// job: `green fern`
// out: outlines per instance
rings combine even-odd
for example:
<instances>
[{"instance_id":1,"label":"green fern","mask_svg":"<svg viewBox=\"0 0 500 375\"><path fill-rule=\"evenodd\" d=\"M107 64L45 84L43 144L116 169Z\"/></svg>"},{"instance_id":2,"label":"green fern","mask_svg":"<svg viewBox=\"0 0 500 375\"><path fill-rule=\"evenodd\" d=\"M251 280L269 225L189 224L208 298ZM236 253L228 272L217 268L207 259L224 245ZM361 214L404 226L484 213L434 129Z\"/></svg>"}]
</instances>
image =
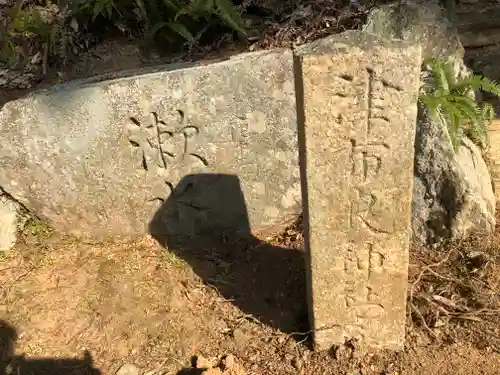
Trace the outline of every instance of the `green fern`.
<instances>
[{"instance_id":1,"label":"green fern","mask_svg":"<svg viewBox=\"0 0 500 375\"><path fill-rule=\"evenodd\" d=\"M467 134L475 143L483 144L487 142L488 126L493 119L495 114L492 106L487 103L479 105L474 98L473 94L475 90L481 90L500 97L500 84L485 77L474 74L464 78L457 79L450 64L435 59L425 62L432 76L432 85L423 88L420 98L421 103L427 108L431 116L446 123L453 147L456 151L460 147L463 137Z\"/></svg>"},{"instance_id":2,"label":"green fern","mask_svg":"<svg viewBox=\"0 0 500 375\"><path fill-rule=\"evenodd\" d=\"M242 35L246 36L247 34L244 27L243 21L240 13L230 0L215 0L216 9L215 14L228 26Z\"/></svg>"},{"instance_id":3,"label":"green fern","mask_svg":"<svg viewBox=\"0 0 500 375\"><path fill-rule=\"evenodd\" d=\"M199 18L204 18L209 21L214 15L224 24L238 33L243 36L247 36L243 20L242 19L237 7L229 0L193 0L190 4L180 9L175 16L175 20L182 16L187 16L198 21Z\"/></svg>"},{"instance_id":4,"label":"green fern","mask_svg":"<svg viewBox=\"0 0 500 375\"><path fill-rule=\"evenodd\" d=\"M214 5L214 0L194 0L191 6L191 13L195 14L200 13L206 13L211 14L213 13Z\"/></svg>"},{"instance_id":5,"label":"green fern","mask_svg":"<svg viewBox=\"0 0 500 375\"><path fill-rule=\"evenodd\" d=\"M16 4L4 20L0 19L0 64L9 66L20 65L31 59L29 55L33 45L42 50L44 65L53 57L66 56L66 50L80 29L91 32L94 25L108 25L138 39L140 44L145 47L154 47L159 50L167 52L182 47L183 42L187 41L192 45L197 42L201 42L201 36L213 26L223 25L230 28L242 36L247 35L241 14L243 7L234 5L233 0L74 0L54 1L56 11L41 4L51 4L51 2L37 1L13 0Z\"/></svg>"}]
</instances>

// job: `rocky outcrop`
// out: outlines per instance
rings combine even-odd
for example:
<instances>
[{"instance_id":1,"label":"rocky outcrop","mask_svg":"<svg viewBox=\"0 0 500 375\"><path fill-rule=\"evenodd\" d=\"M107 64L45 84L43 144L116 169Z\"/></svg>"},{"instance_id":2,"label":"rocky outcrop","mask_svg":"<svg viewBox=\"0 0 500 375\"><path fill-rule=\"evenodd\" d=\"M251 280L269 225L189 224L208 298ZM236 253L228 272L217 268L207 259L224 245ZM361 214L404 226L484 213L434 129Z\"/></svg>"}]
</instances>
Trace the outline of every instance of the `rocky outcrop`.
<instances>
[{"instance_id":1,"label":"rocky outcrop","mask_svg":"<svg viewBox=\"0 0 500 375\"><path fill-rule=\"evenodd\" d=\"M454 239L461 238L475 232L491 233L495 226L495 199L489 173L480 151L470 140L465 139L460 149L456 153L453 149L446 125L431 118L422 106L419 110L415 144L414 183L412 207L412 226L414 238L419 242L425 244L438 243L445 239ZM469 74L463 62L464 52L457 31L444 16L444 12L437 3L428 3L422 4L396 4L384 6L376 9L371 13L364 31L388 38L395 38L414 41L422 46L424 59L431 58L443 59L453 63L457 75Z\"/></svg>"},{"instance_id":2,"label":"rocky outcrop","mask_svg":"<svg viewBox=\"0 0 500 375\"><path fill-rule=\"evenodd\" d=\"M412 207L412 227L414 236L420 243L437 243L444 239L450 239L461 238L472 232L491 233L495 226L495 197L492 190L490 174L481 155L481 151L470 140L465 139L463 145L458 152L454 152L447 130L441 123L430 120L425 111L421 110L417 126L414 174L414 187Z\"/></svg>"}]
</instances>

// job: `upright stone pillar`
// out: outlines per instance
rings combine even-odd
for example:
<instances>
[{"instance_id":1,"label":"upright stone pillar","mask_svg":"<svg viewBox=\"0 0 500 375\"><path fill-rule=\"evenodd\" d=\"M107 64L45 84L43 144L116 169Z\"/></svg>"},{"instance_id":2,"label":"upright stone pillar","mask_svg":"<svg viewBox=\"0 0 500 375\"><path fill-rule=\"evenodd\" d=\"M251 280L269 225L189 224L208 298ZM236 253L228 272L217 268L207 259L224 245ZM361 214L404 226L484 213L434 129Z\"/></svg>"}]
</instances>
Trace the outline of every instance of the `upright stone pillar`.
<instances>
[{"instance_id":1,"label":"upright stone pillar","mask_svg":"<svg viewBox=\"0 0 500 375\"><path fill-rule=\"evenodd\" d=\"M420 47L401 42L383 42L360 32L349 32L299 48L295 60L303 200L306 221L309 268L311 318L317 347L322 350L355 338L369 346L398 349L404 345L408 255L410 228L414 143L421 58Z\"/></svg>"}]
</instances>

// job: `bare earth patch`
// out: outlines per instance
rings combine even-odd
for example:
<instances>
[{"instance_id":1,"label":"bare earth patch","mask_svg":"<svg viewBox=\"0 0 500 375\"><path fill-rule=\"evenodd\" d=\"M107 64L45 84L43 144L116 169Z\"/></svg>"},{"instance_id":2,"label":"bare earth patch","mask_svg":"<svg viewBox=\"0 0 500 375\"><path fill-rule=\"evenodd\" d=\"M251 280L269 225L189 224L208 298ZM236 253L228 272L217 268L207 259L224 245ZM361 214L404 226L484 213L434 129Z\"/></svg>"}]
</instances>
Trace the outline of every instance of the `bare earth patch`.
<instances>
[{"instance_id":1,"label":"bare earth patch","mask_svg":"<svg viewBox=\"0 0 500 375\"><path fill-rule=\"evenodd\" d=\"M125 363L134 363L142 374L226 374L241 375L264 374L454 374L500 374L498 313L498 295L491 291L499 288L498 240L489 244L487 258L475 268L460 261L458 253L469 254L471 249L464 247L449 252L429 253L413 250L412 257L410 288L421 273L420 280L413 288L413 305L418 306L422 318L413 312L408 321L408 336L405 352L399 353L370 351L366 354L353 342L327 352L315 353L309 349L304 291L304 271L301 265L303 242L300 228L295 227L276 237L248 242L205 242L205 248L196 241L189 249L185 241L186 253L165 250L148 237L133 241L125 240L94 244L48 234L28 235L16 250L2 256L0 263L0 373L29 374L113 374ZM437 266L429 266L449 255L449 259ZM469 285L468 295L461 293L463 285ZM14 353L9 353L8 340L13 342Z\"/></svg>"}]
</instances>

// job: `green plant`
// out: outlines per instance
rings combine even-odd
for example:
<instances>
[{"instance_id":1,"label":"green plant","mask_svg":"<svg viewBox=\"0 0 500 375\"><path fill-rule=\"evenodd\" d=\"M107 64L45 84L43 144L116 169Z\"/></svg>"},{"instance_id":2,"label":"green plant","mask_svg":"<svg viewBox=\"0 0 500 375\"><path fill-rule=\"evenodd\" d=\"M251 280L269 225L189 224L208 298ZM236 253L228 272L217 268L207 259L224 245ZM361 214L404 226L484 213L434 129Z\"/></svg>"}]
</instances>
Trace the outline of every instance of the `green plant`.
<instances>
[{"instance_id":1,"label":"green plant","mask_svg":"<svg viewBox=\"0 0 500 375\"><path fill-rule=\"evenodd\" d=\"M14 39L16 35L16 28L19 29L19 20L22 9L23 0L17 0L15 6L9 11L10 22L3 21L1 25L0 32L1 47L0 50L0 62L6 63L11 66L16 64L22 52L20 45ZM23 29L23 33L28 31Z\"/></svg>"},{"instance_id":2,"label":"green plant","mask_svg":"<svg viewBox=\"0 0 500 375\"><path fill-rule=\"evenodd\" d=\"M189 41L193 41L196 38L192 34L197 34L198 38L208 26L220 23L236 31L243 36L247 36L240 13L230 0L195 0L187 4L178 0L136 0L138 13L143 20L144 30L144 39L147 41L161 40L159 41L171 41L168 31L172 32Z\"/></svg>"},{"instance_id":3,"label":"green plant","mask_svg":"<svg viewBox=\"0 0 500 375\"><path fill-rule=\"evenodd\" d=\"M0 61L8 64L8 66L13 66L17 64L21 57L29 58L28 54L25 50L25 45L35 42L41 42L42 56L44 69L46 68L48 56L54 54L62 37L64 26L64 21L57 7L47 7L33 6L23 9L22 6L22 1L18 1L15 7L11 10L10 15L11 19L8 25L3 28L2 40L0 52Z\"/></svg>"},{"instance_id":4,"label":"green plant","mask_svg":"<svg viewBox=\"0 0 500 375\"><path fill-rule=\"evenodd\" d=\"M24 231L39 239L49 238L54 232L53 228L46 222L32 216L26 223L24 227Z\"/></svg>"},{"instance_id":5,"label":"green plant","mask_svg":"<svg viewBox=\"0 0 500 375\"><path fill-rule=\"evenodd\" d=\"M142 38L149 42L153 41L160 42L172 42L176 41L173 35L179 36L184 40L192 41L196 38L192 35L196 32L203 31L206 25L220 23L236 31L243 36L247 35L240 13L230 0L195 0L188 2L181 0L96 0L81 2L81 0L72 0L80 2L78 8L80 12L89 12L92 16L92 22L101 17L111 21L116 25L120 24L122 30L124 25L131 29L139 29Z\"/></svg>"},{"instance_id":6,"label":"green plant","mask_svg":"<svg viewBox=\"0 0 500 375\"><path fill-rule=\"evenodd\" d=\"M99 16L104 16L108 18L108 19L112 19L115 14L121 17L123 17L118 7L114 0L94 0L89 2L88 1L89 6L92 10L94 20Z\"/></svg>"},{"instance_id":7,"label":"green plant","mask_svg":"<svg viewBox=\"0 0 500 375\"><path fill-rule=\"evenodd\" d=\"M105 27L111 26L131 36L137 36L148 45L169 49L180 46L184 41L199 42L202 35L209 29L219 26L227 27L235 31L241 36L247 36L240 9L229 0L51 0L40 0L36 2L17 0L15 6L10 10L8 17L0 18L0 63L6 64L9 68L19 64L22 58L24 63L39 59L33 57L40 51L39 57L43 59L44 71L48 64L47 61L54 56L66 58L69 45L74 45L82 31L93 33Z\"/></svg>"},{"instance_id":8,"label":"green plant","mask_svg":"<svg viewBox=\"0 0 500 375\"><path fill-rule=\"evenodd\" d=\"M474 97L474 90L482 90L500 97L500 84L481 75L473 74L464 78L456 78L452 66L448 63L434 59L425 62L427 67L431 74L432 81L423 88L419 99L427 108L431 116L447 124L448 130L454 149L457 150L461 144L462 136L467 135L477 143L483 143L487 141L487 129L494 116L493 107L488 103L478 104Z\"/></svg>"},{"instance_id":9,"label":"green plant","mask_svg":"<svg viewBox=\"0 0 500 375\"><path fill-rule=\"evenodd\" d=\"M246 33L240 13L230 0L194 0L192 3L180 9L175 18L177 19L182 15L186 14L195 19L204 18L208 20L215 15L222 23L246 37Z\"/></svg>"}]
</instances>

